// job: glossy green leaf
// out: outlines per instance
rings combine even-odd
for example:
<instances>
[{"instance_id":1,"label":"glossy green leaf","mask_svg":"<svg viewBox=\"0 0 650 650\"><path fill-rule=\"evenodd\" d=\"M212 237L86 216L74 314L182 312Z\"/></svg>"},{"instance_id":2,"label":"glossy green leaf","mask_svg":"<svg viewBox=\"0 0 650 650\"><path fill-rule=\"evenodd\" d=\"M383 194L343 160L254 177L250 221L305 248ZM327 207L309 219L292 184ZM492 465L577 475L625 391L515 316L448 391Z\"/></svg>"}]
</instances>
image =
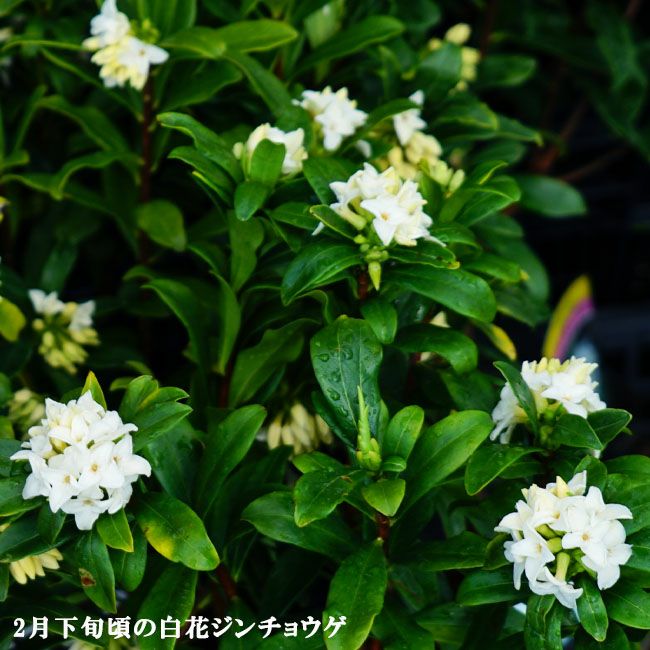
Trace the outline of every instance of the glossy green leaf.
<instances>
[{"instance_id":1,"label":"glossy green leaf","mask_svg":"<svg viewBox=\"0 0 650 650\"><path fill-rule=\"evenodd\" d=\"M346 435L351 443L355 444L358 431L359 408L358 399L358 387L361 388L368 411L371 432L376 435L379 429L380 407L381 400L378 384L378 374L382 356L382 348L370 326L366 321L342 317L320 331L311 339L311 357L316 377L326 398L345 428Z\"/></svg>"},{"instance_id":2,"label":"glossy green leaf","mask_svg":"<svg viewBox=\"0 0 650 650\"><path fill-rule=\"evenodd\" d=\"M150 492L138 498L133 508L136 519L151 546L162 555L173 562L178 562L192 569L203 571L210 571L216 568L219 563L219 557L207 534L203 523L196 513L181 501L163 493Z\"/></svg>"},{"instance_id":3,"label":"glossy green leaf","mask_svg":"<svg viewBox=\"0 0 650 650\"><path fill-rule=\"evenodd\" d=\"M363 496L368 503L379 512L388 517L393 517L397 512L403 500L406 488L406 484L404 480L399 478L389 478L387 479L381 479L364 487L362 491Z\"/></svg>"},{"instance_id":4,"label":"glossy green leaf","mask_svg":"<svg viewBox=\"0 0 650 650\"><path fill-rule=\"evenodd\" d=\"M182 213L176 205L166 200L155 200L138 206L136 213L137 225L155 242L166 248L170 248L177 251L181 251L185 249L187 241Z\"/></svg>"},{"instance_id":5,"label":"glossy green leaf","mask_svg":"<svg viewBox=\"0 0 650 650\"><path fill-rule=\"evenodd\" d=\"M116 612L115 579L107 548L97 531L92 530L82 534L75 545L74 560L77 567L80 583L86 595L101 608L110 612Z\"/></svg>"},{"instance_id":6,"label":"glossy green leaf","mask_svg":"<svg viewBox=\"0 0 650 650\"><path fill-rule=\"evenodd\" d=\"M594 639L601 642L606 639L608 627L608 615L600 591L592 578L586 576L578 579L576 587L583 589L583 593L577 600L577 608L581 624L584 630L590 634Z\"/></svg>"},{"instance_id":7,"label":"glossy green leaf","mask_svg":"<svg viewBox=\"0 0 650 650\"><path fill-rule=\"evenodd\" d=\"M587 418L589 424L600 440L603 445L607 445L610 442L622 431L626 428L632 418L631 414L624 410L618 409L606 408L589 414Z\"/></svg>"},{"instance_id":8,"label":"glossy green leaf","mask_svg":"<svg viewBox=\"0 0 650 650\"><path fill-rule=\"evenodd\" d=\"M391 343L394 339L397 328L397 313L394 307L388 302L381 298L377 297L366 301L361 305L361 312L365 320L369 323L378 339L384 345Z\"/></svg>"},{"instance_id":9,"label":"glossy green leaf","mask_svg":"<svg viewBox=\"0 0 650 650\"><path fill-rule=\"evenodd\" d=\"M519 594L514 588L511 568L507 567L497 571L477 571L468 575L461 583L457 593L457 600L461 605L472 606L511 601L519 598Z\"/></svg>"},{"instance_id":10,"label":"glossy green leaf","mask_svg":"<svg viewBox=\"0 0 650 650\"><path fill-rule=\"evenodd\" d=\"M539 432L539 427L537 410L534 398L528 385L523 379L519 370L510 364L503 362L495 362L495 366L507 381L516 397L519 404L528 418L529 423L535 432Z\"/></svg>"},{"instance_id":11,"label":"glossy green leaf","mask_svg":"<svg viewBox=\"0 0 650 650\"><path fill-rule=\"evenodd\" d=\"M284 145L265 139L256 146L250 161L250 169L249 173L250 179L264 185L273 186L281 175L283 162L285 157L286 149Z\"/></svg>"},{"instance_id":12,"label":"glossy green leaf","mask_svg":"<svg viewBox=\"0 0 650 650\"><path fill-rule=\"evenodd\" d=\"M554 427L552 436L554 440L566 446L598 450L603 450L603 445L587 420L581 416L569 414L564 414L559 418Z\"/></svg>"},{"instance_id":13,"label":"glossy green leaf","mask_svg":"<svg viewBox=\"0 0 650 650\"><path fill-rule=\"evenodd\" d=\"M386 282L391 282L403 289L409 290L431 299L460 314L482 321L488 322L493 319L496 311L496 305L493 293L488 284L481 278L463 270L452 270L438 269L426 266L396 269L386 274Z\"/></svg>"},{"instance_id":14,"label":"glossy green leaf","mask_svg":"<svg viewBox=\"0 0 650 650\"><path fill-rule=\"evenodd\" d=\"M93 400L99 404L106 410L107 406L103 391L99 383L95 374L91 371L89 371L84 384L81 390L82 395L90 390Z\"/></svg>"},{"instance_id":15,"label":"glossy green leaf","mask_svg":"<svg viewBox=\"0 0 650 650\"><path fill-rule=\"evenodd\" d=\"M209 428L205 449L201 457L195 488L195 501L200 512L207 513L211 505L217 497L219 489L229 474L243 459L251 447L266 416L266 411L263 407L256 405L251 405L233 411L223 420L216 425Z\"/></svg>"},{"instance_id":16,"label":"glossy green leaf","mask_svg":"<svg viewBox=\"0 0 650 650\"><path fill-rule=\"evenodd\" d=\"M493 423L489 414L481 411L469 411L458 412L446 417L424 431L419 438L410 457L406 475L408 489L407 493L409 506L427 493L465 463L471 455L489 435L493 427Z\"/></svg>"},{"instance_id":17,"label":"glossy green leaf","mask_svg":"<svg viewBox=\"0 0 650 650\"><path fill-rule=\"evenodd\" d=\"M242 52L269 50L286 44L296 39L299 35L294 28L285 22L265 19L235 22L218 29L214 30L214 37L225 44L229 48L233 48Z\"/></svg>"},{"instance_id":18,"label":"glossy green leaf","mask_svg":"<svg viewBox=\"0 0 650 650\"><path fill-rule=\"evenodd\" d=\"M415 405L405 407L396 413L391 419L383 436L380 436L381 451L384 458L395 456L408 460L412 450L421 432L424 421L424 412L421 407Z\"/></svg>"},{"instance_id":19,"label":"glossy green leaf","mask_svg":"<svg viewBox=\"0 0 650 650\"><path fill-rule=\"evenodd\" d=\"M157 621L164 620L168 617L179 620L181 624L190 617L194 606L198 573L183 566L177 565L166 568L156 580L140 606L137 615L138 620L147 619ZM177 640L173 635L163 639L155 635L138 637L138 646L143 650L165 650L174 648Z\"/></svg>"},{"instance_id":20,"label":"glossy green leaf","mask_svg":"<svg viewBox=\"0 0 650 650\"><path fill-rule=\"evenodd\" d=\"M26 319L18 307L6 298L0 296L0 336L11 342L16 342L26 324Z\"/></svg>"},{"instance_id":21,"label":"glossy green leaf","mask_svg":"<svg viewBox=\"0 0 650 650\"><path fill-rule=\"evenodd\" d=\"M521 191L521 205L530 210L551 217L561 217L581 215L586 212L586 205L580 193L571 186L563 181L543 176L527 175L518 175L516 179Z\"/></svg>"},{"instance_id":22,"label":"glossy green leaf","mask_svg":"<svg viewBox=\"0 0 650 650\"><path fill-rule=\"evenodd\" d=\"M127 518L124 509L122 509L113 514L106 513L100 516L96 524L97 531L105 544L109 547L130 553L134 551L133 539Z\"/></svg>"},{"instance_id":23,"label":"glossy green leaf","mask_svg":"<svg viewBox=\"0 0 650 650\"><path fill-rule=\"evenodd\" d=\"M607 610L610 619L630 627L645 630L650 629L650 595L640 587L629 581L621 580L602 594Z\"/></svg>"},{"instance_id":24,"label":"glossy green leaf","mask_svg":"<svg viewBox=\"0 0 650 650\"><path fill-rule=\"evenodd\" d=\"M250 523L262 534L274 540L290 544L340 560L356 550L358 542L351 531L335 514L302 527L297 526L294 516L294 503L290 492L273 492L257 499L247 506L241 517Z\"/></svg>"},{"instance_id":25,"label":"glossy green leaf","mask_svg":"<svg viewBox=\"0 0 650 650\"><path fill-rule=\"evenodd\" d=\"M536 452L536 448L530 448L499 444L485 444L475 451L467 463L465 474L465 489L470 496L478 493L505 471L509 467L526 455Z\"/></svg>"},{"instance_id":26,"label":"glossy green leaf","mask_svg":"<svg viewBox=\"0 0 650 650\"><path fill-rule=\"evenodd\" d=\"M270 189L267 186L255 181L247 181L237 186L234 196L234 201L235 213L238 219L245 221L249 220L259 210L263 207L270 193Z\"/></svg>"},{"instance_id":27,"label":"glossy green leaf","mask_svg":"<svg viewBox=\"0 0 650 650\"><path fill-rule=\"evenodd\" d=\"M422 323L410 325L400 330L394 345L404 352L413 353L431 352L437 354L447 361L457 373L463 373L471 371L476 367L478 359L478 351L476 345L470 338L455 330Z\"/></svg>"},{"instance_id":28,"label":"glossy green leaf","mask_svg":"<svg viewBox=\"0 0 650 650\"><path fill-rule=\"evenodd\" d=\"M382 610L387 583L387 567L380 541L376 541L362 548L344 560L338 569L330 585L325 612L323 614L323 620L328 622L330 615L336 619L340 616L346 616L346 625L342 627L336 635L331 636L325 635L325 644L328 650L346 650L354 648L360 648L370 632L375 616Z\"/></svg>"},{"instance_id":29,"label":"glossy green leaf","mask_svg":"<svg viewBox=\"0 0 650 650\"><path fill-rule=\"evenodd\" d=\"M283 279L281 296L284 304L289 304L302 295L310 291L340 279L347 269L360 264L361 260L357 245L341 243L335 243L327 239L322 239L311 242L301 250L288 266Z\"/></svg>"},{"instance_id":30,"label":"glossy green leaf","mask_svg":"<svg viewBox=\"0 0 650 650\"><path fill-rule=\"evenodd\" d=\"M487 540L473 533L465 531L457 535L451 536L445 540L426 542L418 546L411 561L424 570L434 572L455 569L464 569L482 567L486 558Z\"/></svg>"},{"instance_id":31,"label":"glossy green leaf","mask_svg":"<svg viewBox=\"0 0 650 650\"><path fill-rule=\"evenodd\" d=\"M356 483L361 476L355 472L351 472L346 467L342 471L326 470L309 471L298 480L294 488L293 496L295 504L295 522L301 528L313 522L327 517L350 493L355 487Z\"/></svg>"}]
</instances>

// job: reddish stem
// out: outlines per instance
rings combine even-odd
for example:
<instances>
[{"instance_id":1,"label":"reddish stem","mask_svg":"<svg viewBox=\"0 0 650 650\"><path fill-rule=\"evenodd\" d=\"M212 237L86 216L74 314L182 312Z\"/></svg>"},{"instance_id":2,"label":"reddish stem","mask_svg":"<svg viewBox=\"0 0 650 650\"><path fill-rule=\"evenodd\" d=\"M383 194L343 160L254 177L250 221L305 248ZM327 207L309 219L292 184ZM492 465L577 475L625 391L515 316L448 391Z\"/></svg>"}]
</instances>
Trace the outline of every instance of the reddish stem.
<instances>
[{"instance_id":1,"label":"reddish stem","mask_svg":"<svg viewBox=\"0 0 650 650\"><path fill-rule=\"evenodd\" d=\"M233 600L238 595L236 583L229 572L225 564L220 564L216 570L216 575L229 601Z\"/></svg>"}]
</instances>

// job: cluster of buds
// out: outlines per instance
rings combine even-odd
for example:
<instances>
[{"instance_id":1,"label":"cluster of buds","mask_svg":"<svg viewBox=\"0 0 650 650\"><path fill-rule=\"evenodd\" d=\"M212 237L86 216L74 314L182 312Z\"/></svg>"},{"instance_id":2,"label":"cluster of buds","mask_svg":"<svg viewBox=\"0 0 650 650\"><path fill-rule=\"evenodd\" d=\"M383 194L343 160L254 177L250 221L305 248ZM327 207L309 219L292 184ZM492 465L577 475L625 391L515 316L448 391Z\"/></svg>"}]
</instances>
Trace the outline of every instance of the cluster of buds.
<instances>
[{"instance_id":1,"label":"cluster of buds","mask_svg":"<svg viewBox=\"0 0 650 650\"><path fill-rule=\"evenodd\" d=\"M470 26L464 23L460 23L451 27L446 33L443 40L435 38L430 40L428 44L429 50L434 51L440 48L446 42L460 47L461 51L461 62L460 79L455 90L462 91L467 90L468 84L476 80L477 74L477 67L480 60L480 52L476 49L465 45L471 35L471 30Z\"/></svg>"},{"instance_id":2,"label":"cluster of buds","mask_svg":"<svg viewBox=\"0 0 650 650\"><path fill-rule=\"evenodd\" d=\"M41 554L33 556L27 556L15 561L9 562L9 569L10 573L17 583L24 585L30 580L45 576L45 570L57 570L63 558L59 550L55 548ZM9 524L2 524L0 527L0 534L9 528Z\"/></svg>"},{"instance_id":3,"label":"cluster of buds","mask_svg":"<svg viewBox=\"0 0 650 650\"><path fill-rule=\"evenodd\" d=\"M589 413L606 408L606 404L600 398L596 390L598 383L590 378L599 365L595 363L587 363L585 359L573 357L564 362L554 358L531 362L524 361L521 368L521 375L534 397L538 414L542 422L542 438L553 430L552 424L557 415L565 412L586 418ZM506 383L501 392L499 401L492 413L495 427L491 434L491 439L506 443L510 441L515 425L528 422L527 416L519 404L510 384Z\"/></svg>"},{"instance_id":4,"label":"cluster of buds","mask_svg":"<svg viewBox=\"0 0 650 650\"><path fill-rule=\"evenodd\" d=\"M432 220L422 209L426 203L419 191L416 183L409 180L403 181L395 169L390 167L379 173L372 165L365 163L363 169L356 172L345 182L334 182L329 184L337 199L330 207L340 216L351 224L360 232L355 241L360 247L368 266L368 271L374 286L378 289L381 281L381 262L388 258L386 247L394 243L406 246L415 246L419 238L443 244L431 235L428 229L432 224Z\"/></svg>"},{"instance_id":5,"label":"cluster of buds","mask_svg":"<svg viewBox=\"0 0 650 650\"><path fill-rule=\"evenodd\" d=\"M168 53L160 47L152 44L158 37L158 33L148 19L139 26L131 24L127 16L117 9L116 0L105 0L100 13L91 20L91 37L85 40L83 44L85 48L94 52L91 61L100 67L100 75L106 87L122 87L127 83L137 90L141 90L147 81L151 65L164 63L168 57Z\"/></svg>"},{"instance_id":6,"label":"cluster of buds","mask_svg":"<svg viewBox=\"0 0 650 650\"><path fill-rule=\"evenodd\" d=\"M98 334L93 327L94 301L88 301L84 303L62 302L55 291L47 294L41 290L33 289L28 292L35 312L41 316L35 319L32 324L35 331L39 333L41 338L39 352L50 366L63 369L73 375L76 371L77 366L83 364L87 358L87 352L83 346L99 345Z\"/></svg>"},{"instance_id":7,"label":"cluster of buds","mask_svg":"<svg viewBox=\"0 0 650 650\"><path fill-rule=\"evenodd\" d=\"M44 399L38 394L27 388L22 388L15 392L8 404L8 417L13 426L20 432L25 433L33 426L39 423L41 419L45 416L45 410Z\"/></svg>"},{"instance_id":8,"label":"cluster of buds","mask_svg":"<svg viewBox=\"0 0 650 650\"><path fill-rule=\"evenodd\" d=\"M365 469L375 472L381 468L382 462L381 451L377 439L372 436L369 423L368 408L365 402L360 385L358 388L359 414L358 425L359 432L357 440L357 447L356 456L360 466Z\"/></svg>"},{"instance_id":9,"label":"cluster of buds","mask_svg":"<svg viewBox=\"0 0 650 650\"><path fill-rule=\"evenodd\" d=\"M281 445L292 446L295 454L307 453L319 447L321 443L330 444L333 440L331 431L325 422L320 416L312 414L299 402L295 402L287 412L279 413L271 422L266 433L267 445L272 449Z\"/></svg>"},{"instance_id":10,"label":"cluster of buds","mask_svg":"<svg viewBox=\"0 0 650 650\"><path fill-rule=\"evenodd\" d=\"M586 494L587 472L580 472L567 483L559 477L544 488L534 485L522 491L524 499L517 502L516 510L502 519L495 531L510 534L512 539L504 543L506 560L513 563L514 586L520 590L522 574L526 576L531 592L540 595L553 595L567 608L576 610L576 601L584 591L574 586L571 578L585 572L596 579L600 590L613 586L620 578L620 566L625 564L631 556L631 546L625 543L626 533L619 519L632 519L632 514L626 506L618 504L606 504L599 488L592 485Z\"/></svg>"},{"instance_id":11,"label":"cluster of buds","mask_svg":"<svg viewBox=\"0 0 650 650\"><path fill-rule=\"evenodd\" d=\"M258 145L264 140L268 140L276 144L281 144L286 148L281 170L284 176L291 176L301 171L303 162L308 156L304 146L304 132L302 128L287 132L266 123L255 128L245 143L241 142L237 143L233 146L233 153L241 162L245 175L249 174L252 157Z\"/></svg>"}]
</instances>

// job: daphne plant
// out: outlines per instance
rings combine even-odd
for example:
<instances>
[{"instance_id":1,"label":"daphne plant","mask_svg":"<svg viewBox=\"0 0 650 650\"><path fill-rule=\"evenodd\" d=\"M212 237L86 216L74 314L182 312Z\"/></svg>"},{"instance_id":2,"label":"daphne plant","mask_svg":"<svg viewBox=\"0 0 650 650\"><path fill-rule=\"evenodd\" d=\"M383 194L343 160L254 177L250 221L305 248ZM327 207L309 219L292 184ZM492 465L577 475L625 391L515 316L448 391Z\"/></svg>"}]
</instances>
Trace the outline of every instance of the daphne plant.
<instances>
[{"instance_id":1,"label":"daphne plant","mask_svg":"<svg viewBox=\"0 0 650 650\"><path fill-rule=\"evenodd\" d=\"M73 640L110 649L130 643L144 650L217 644L224 648L466 648L487 644L545 650L631 647L650 627L648 516L650 461L641 455L619 456L608 446L630 426L631 414L605 405L595 365L584 359L518 360L514 322L535 327L548 316L549 281L517 218L522 207L561 217L586 211L581 195L563 180L527 173L529 158L544 141L522 115L505 115L492 107L486 89L525 93L536 66L511 41L487 40L459 18L459 9L426 0L414 3L173 0L106 0L96 12L73 2L0 2L0 84L9 84L0 122L0 192L2 198L0 297L0 647L26 636L35 648ZM40 636L47 616L50 636Z\"/></svg>"}]
</instances>

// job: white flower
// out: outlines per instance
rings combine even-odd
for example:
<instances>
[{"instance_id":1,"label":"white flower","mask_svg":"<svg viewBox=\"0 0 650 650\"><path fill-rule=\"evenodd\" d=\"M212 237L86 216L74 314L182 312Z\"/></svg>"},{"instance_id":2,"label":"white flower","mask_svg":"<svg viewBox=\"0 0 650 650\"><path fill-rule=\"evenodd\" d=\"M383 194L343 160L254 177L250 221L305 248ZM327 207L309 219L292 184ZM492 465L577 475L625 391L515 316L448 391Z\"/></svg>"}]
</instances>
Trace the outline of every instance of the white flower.
<instances>
[{"instance_id":1,"label":"white flower","mask_svg":"<svg viewBox=\"0 0 650 650\"><path fill-rule=\"evenodd\" d=\"M520 588L522 575L526 575L532 592L541 595L552 594L565 606L573 609L582 592L567 581L567 575L571 576L585 568L596 573L598 588L603 589L611 587L620 578L620 567L631 558L631 546L625 543L626 533L619 519L632 518L632 514L626 506L619 504L605 504L600 489L592 485L586 495L586 472L579 472L568 483L559 478L544 488L534 485L521 491L526 499L517 502L515 511L503 517L494 531L511 534L511 539L504 543L504 557L513 564L513 579L516 589Z\"/></svg>"},{"instance_id":2,"label":"white flower","mask_svg":"<svg viewBox=\"0 0 650 650\"><path fill-rule=\"evenodd\" d=\"M142 90L149 75L151 65L164 63L168 58L168 53L158 46L142 41L134 35L128 17L117 9L116 0L105 0L100 14L91 20L91 37L85 40L83 44L85 48L95 52L91 61L101 67L100 74L106 87L121 87L128 83L137 90Z\"/></svg>"},{"instance_id":3,"label":"white flower","mask_svg":"<svg viewBox=\"0 0 650 650\"><path fill-rule=\"evenodd\" d=\"M416 240L422 238L443 244L430 235L428 228L432 225L432 219L422 210L426 202L418 191L417 184L411 181L401 181L394 168L390 167L380 173L371 164L365 163L364 168L351 176L347 182L336 182L329 184L338 199L330 207L360 230L364 228L369 218L376 234L385 247L394 241L399 244L409 246L416 246Z\"/></svg>"},{"instance_id":4,"label":"white flower","mask_svg":"<svg viewBox=\"0 0 650 650\"><path fill-rule=\"evenodd\" d=\"M421 118L421 108L424 102L424 94L422 90L418 90L408 98L420 107L407 110L397 114L393 118L393 125L399 141L402 146L406 146L416 132L420 131L427 126L426 122Z\"/></svg>"},{"instance_id":5,"label":"white flower","mask_svg":"<svg viewBox=\"0 0 650 650\"><path fill-rule=\"evenodd\" d=\"M101 8L100 13L91 20L91 30L92 37L85 40L83 44L86 48L93 50L97 50L120 41L124 37L130 32L131 28L128 17L117 9L116 0L105 0Z\"/></svg>"},{"instance_id":6,"label":"white flower","mask_svg":"<svg viewBox=\"0 0 650 650\"><path fill-rule=\"evenodd\" d=\"M304 141L304 130L300 128L289 132L285 132L266 123L257 127L250 135L246 143L238 143L233 147L233 151L237 157L243 160L246 165L259 143L265 139L277 144L285 145L285 154L282 165L282 173L287 176L299 172L302 168L302 162L308 157L303 145Z\"/></svg>"},{"instance_id":7,"label":"white flower","mask_svg":"<svg viewBox=\"0 0 650 650\"><path fill-rule=\"evenodd\" d=\"M607 407L596 391L598 384L591 380L591 376L598 366L594 363L587 363L585 359L573 357L565 362L555 359L542 358L539 362L523 362L521 368L521 376L530 389L540 414L548 408L560 406L568 413L585 417L590 413ZM516 425L527 421L527 417L519 405L509 384L507 382L502 389L499 402L493 410L492 415L495 426L490 436L492 440L499 438L502 443L508 443Z\"/></svg>"},{"instance_id":8,"label":"white flower","mask_svg":"<svg viewBox=\"0 0 650 650\"><path fill-rule=\"evenodd\" d=\"M93 399L89 390L77 400L71 400L66 405L47 398L44 417L40 424L30 428L28 440L21 445L25 448L14 454L11 460L28 460L31 470L23 491L23 499L45 496L53 513L59 510L74 515L77 527L82 530L90 529L99 515L105 512L116 512L127 504L132 492L131 484L142 475L150 476L151 468L146 459L133 454L131 432L138 430L134 424L123 423L117 412L107 411Z\"/></svg>"},{"instance_id":9,"label":"white flower","mask_svg":"<svg viewBox=\"0 0 650 650\"><path fill-rule=\"evenodd\" d=\"M46 316L52 316L63 312L66 304L59 300L57 292L52 292L48 294L39 289L30 289L28 294L36 313Z\"/></svg>"},{"instance_id":10,"label":"white flower","mask_svg":"<svg viewBox=\"0 0 650 650\"><path fill-rule=\"evenodd\" d=\"M529 586L532 592L538 595L554 595L561 604L566 607L575 611L577 610L576 600L583 594L583 588L575 588L572 583L565 580L558 580L546 566L537 580L529 582Z\"/></svg>"},{"instance_id":11,"label":"white flower","mask_svg":"<svg viewBox=\"0 0 650 650\"><path fill-rule=\"evenodd\" d=\"M357 108L357 102L348 98L348 88L342 88L335 92L328 86L322 91L315 91L307 90L302 92L302 101L294 100L294 103L299 105L311 114L315 121L322 128L323 145L326 150L331 151L338 149L344 138L353 135L355 131L367 121L367 114Z\"/></svg>"}]
</instances>

